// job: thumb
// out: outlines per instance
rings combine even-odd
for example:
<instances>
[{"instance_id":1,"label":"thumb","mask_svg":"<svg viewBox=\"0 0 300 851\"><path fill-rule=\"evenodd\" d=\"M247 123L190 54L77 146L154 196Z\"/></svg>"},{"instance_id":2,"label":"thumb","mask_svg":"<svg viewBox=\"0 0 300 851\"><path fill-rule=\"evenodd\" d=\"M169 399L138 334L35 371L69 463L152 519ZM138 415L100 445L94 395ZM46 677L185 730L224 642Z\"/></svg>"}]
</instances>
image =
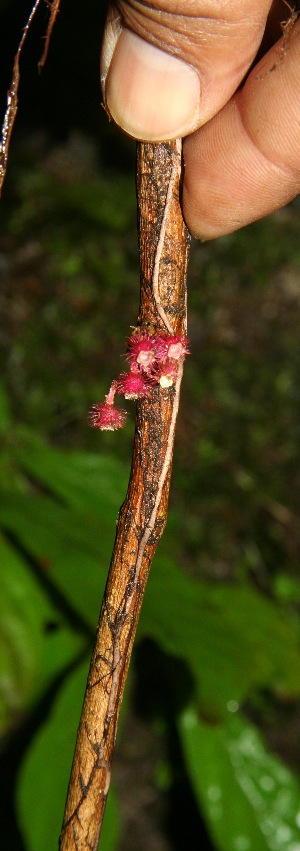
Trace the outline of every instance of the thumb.
<instances>
[{"instance_id":1,"label":"thumb","mask_svg":"<svg viewBox=\"0 0 300 851\"><path fill-rule=\"evenodd\" d=\"M109 11L104 35L101 58L101 78L105 105L109 114L122 129L133 137L150 141L157 141L188 135L205 123L222 108L239 85L253 61L261 41L272 0L228 0L225 5L223 0L152 0L146 3L142 0L115 0Z\"/></svg>"}]
</instances>

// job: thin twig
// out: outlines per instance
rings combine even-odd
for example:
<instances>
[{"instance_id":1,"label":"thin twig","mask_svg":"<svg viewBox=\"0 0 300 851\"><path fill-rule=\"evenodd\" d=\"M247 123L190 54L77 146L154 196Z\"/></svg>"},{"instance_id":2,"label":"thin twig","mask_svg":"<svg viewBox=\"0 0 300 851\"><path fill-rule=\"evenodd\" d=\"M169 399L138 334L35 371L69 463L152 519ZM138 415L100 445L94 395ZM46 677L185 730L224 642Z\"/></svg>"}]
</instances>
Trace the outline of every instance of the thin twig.
<instances>
[{"instance_id":1,"label":"thin twig","mask_svg":"<svg viewBox=\"0 0 300 851\"><path fill-rule=\"evenodd\" d=\"M60 0L53 0L53 2L48 2L50 10L50 15L45 38L45 43L43 53L39 61L38 65L39 69L43 68L46 62L47 58L53 29L59 9L60 5Z\"/></svg>"},{"instance_id":2,"label":"thin twig","mask_svg":"<svg viewBox=\"0 0 300 851\"><path fill-rule=\"evenodd\" d=\"M7 168L8 155L12 131L16 117L18 108L18 95L20 79L20 58L24 44L34 16L40 3L40 0L36 0L32 8L26 24L14 59L11 85L7 94L7 106L4 117L1 134L0 151L0 196ZM53 0L53 5L50 4L50 15L45 38L45 45L41 59L39 63L40 68L44 65L47 57L52 31L59 8L60 0Z\"/></svg>"},{"instance_id":3,"label":"thin twig","mask_svg":"<svg viewBox=\"0 0 300 851\"><path fill-rule=\"evenodd\" d=\"M178 410L182 369L180 365L175 385L167 389L155 385L151 397L138 401L131 474L126 498L119 515L115 544L100 616L77 739L60 842L60 851L97 851L110 781L111 765L117 730L118 719L127 672L147 579L155 551L166 524L176 419ZM179 198L181 165L181 141L158 144L138 144L137 187L138 191L141 280L141 296L138 323L141 329L180 334L186 333L186 273L188 257L189 237L182 218Z\"/></svg>"}]
</instances>

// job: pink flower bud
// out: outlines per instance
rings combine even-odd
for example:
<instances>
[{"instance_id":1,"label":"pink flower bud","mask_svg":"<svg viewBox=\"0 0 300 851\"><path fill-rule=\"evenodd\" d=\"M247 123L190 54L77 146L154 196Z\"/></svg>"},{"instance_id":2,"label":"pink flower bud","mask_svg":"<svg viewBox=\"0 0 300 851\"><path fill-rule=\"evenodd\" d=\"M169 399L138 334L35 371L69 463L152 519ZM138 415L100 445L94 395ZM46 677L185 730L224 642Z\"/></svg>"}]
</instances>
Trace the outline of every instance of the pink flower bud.
<instances>
[{"instance_id":1,"label":"pink flower bud","mask_svg":"<svg viewBox=\"0 0 300 851\"><path fill-rule=\"evenodd\" d=\"M152 365L155 360L156 354L156 338L146 333L137 331L130 336L128 340L128 359L131 365L137 364L141 366L141 368L145 370Z\"/></svg>"},{"instance_id":2,"label":"pink flower bud","mask_svg":"<svg viewBox=\"0 0 300 851\"><path fill-rule=\"evenodd\" d=\"M133 368L129 373L124 373L120 375L117 381L117 393L123 395L127 399L133 399L144 398L150 395L151 385L149 380L141 374L138 370Z\"/></svg>"},{"instance_id":3,"label":"pink flower bud","mask_svg":"<svg viewBox=\"0 0 300 851\"><path fill-rule=\"evenodd\" d=\"M165 357L171 358L175 360L183 360L186 354L189 354L188 343L188 338L184 335L161 335L157 341L157 348L161 355L161 359L163 359L163 352Z\"/></svg>"},{"instance_id":4,"label":"pink flower bud","mask_svg":"<svg viewBox=\"0 0 300 851\"><path fill-rule=\"evenodd\" d=\"M142 368L146 368L152 364L155 359L155 354L153 350L141 350L138 354L136 358L136 360L137 364L141 365Z\"/></svg>"},{"instance_id":5,"label":"pink flower bud","mask_svg":"<svg viewBox=\"0 0 300 851\"><path fill-rule=\"evenodd\" d=\"M90 419L92 427L102 430L113 431L124 426L127 414L126 411L115 408L113 404L106 401L103 403L93 405L90 414Z\"/></svg>"}]
</instances>

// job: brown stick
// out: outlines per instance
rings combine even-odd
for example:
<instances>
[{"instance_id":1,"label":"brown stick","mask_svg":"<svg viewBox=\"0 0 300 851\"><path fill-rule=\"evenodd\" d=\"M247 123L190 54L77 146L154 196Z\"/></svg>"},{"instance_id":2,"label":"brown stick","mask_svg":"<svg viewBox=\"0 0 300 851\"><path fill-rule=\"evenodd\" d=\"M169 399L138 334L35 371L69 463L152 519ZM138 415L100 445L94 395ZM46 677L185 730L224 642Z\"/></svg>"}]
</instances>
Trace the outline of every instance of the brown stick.
<instances>
[{"instance_id":1,"label":"brown stick","mask_svg":"<svg viewBox=\"0 0 300 851\"><path fill-rule=\"evenodd\" d=\"M166 522L175 428L182 374L180 365L175 385L167 390L156 385L151 397L138 402L131 474L126 498L119 515L115 544L101 611L78 734L60 842L61 851L97 849L110 781L110 772L120 707L135 634L146 584L153 557ZM179 197L181 169L181 141L138 145L137 186L138 192L141 283L139 326L148 330L182 334L186 332L186 273L188 257L189 237L182 218Z\"/></svg>"}]
</instances>

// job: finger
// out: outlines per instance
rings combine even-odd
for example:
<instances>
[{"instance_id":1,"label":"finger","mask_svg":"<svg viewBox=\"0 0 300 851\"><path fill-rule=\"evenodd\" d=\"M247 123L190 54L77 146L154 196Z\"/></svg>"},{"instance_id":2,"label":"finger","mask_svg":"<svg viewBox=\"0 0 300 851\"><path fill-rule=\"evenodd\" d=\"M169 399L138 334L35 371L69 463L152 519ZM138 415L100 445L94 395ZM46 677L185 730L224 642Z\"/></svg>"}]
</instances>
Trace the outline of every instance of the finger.
<instances>
[{"instance_id":1,"label":"finger","mask_svg":"<svg viewBox=\"0 0 300 851\"><path fill-rule=\"evenodd\" d=\"M101 76L106 108L112 117L129 135L150 141L157 141L186 135L202 125L220 110L237 88L253 61L262 38L272 0L232 0L224 4L224 0L152 0L151 4L140 0L116 0L109 14L103 45L101 63Z\"/></svg>"},{"instance_id":2,"label":"finger","mask_svg":"<svg viewBox=\"0 0 300 851\"><path fill-rule=\"evenodd\" d=\"M185 175L183 193L183 206L186 222L192 234L199 238L208 239L231 232L282 207L298 194L300 189L300 89L299 85L300 69L300 20L268 53L249 76L244 86L223 109L219 114L184 142Z\"/></svg>"}]
</instances>

